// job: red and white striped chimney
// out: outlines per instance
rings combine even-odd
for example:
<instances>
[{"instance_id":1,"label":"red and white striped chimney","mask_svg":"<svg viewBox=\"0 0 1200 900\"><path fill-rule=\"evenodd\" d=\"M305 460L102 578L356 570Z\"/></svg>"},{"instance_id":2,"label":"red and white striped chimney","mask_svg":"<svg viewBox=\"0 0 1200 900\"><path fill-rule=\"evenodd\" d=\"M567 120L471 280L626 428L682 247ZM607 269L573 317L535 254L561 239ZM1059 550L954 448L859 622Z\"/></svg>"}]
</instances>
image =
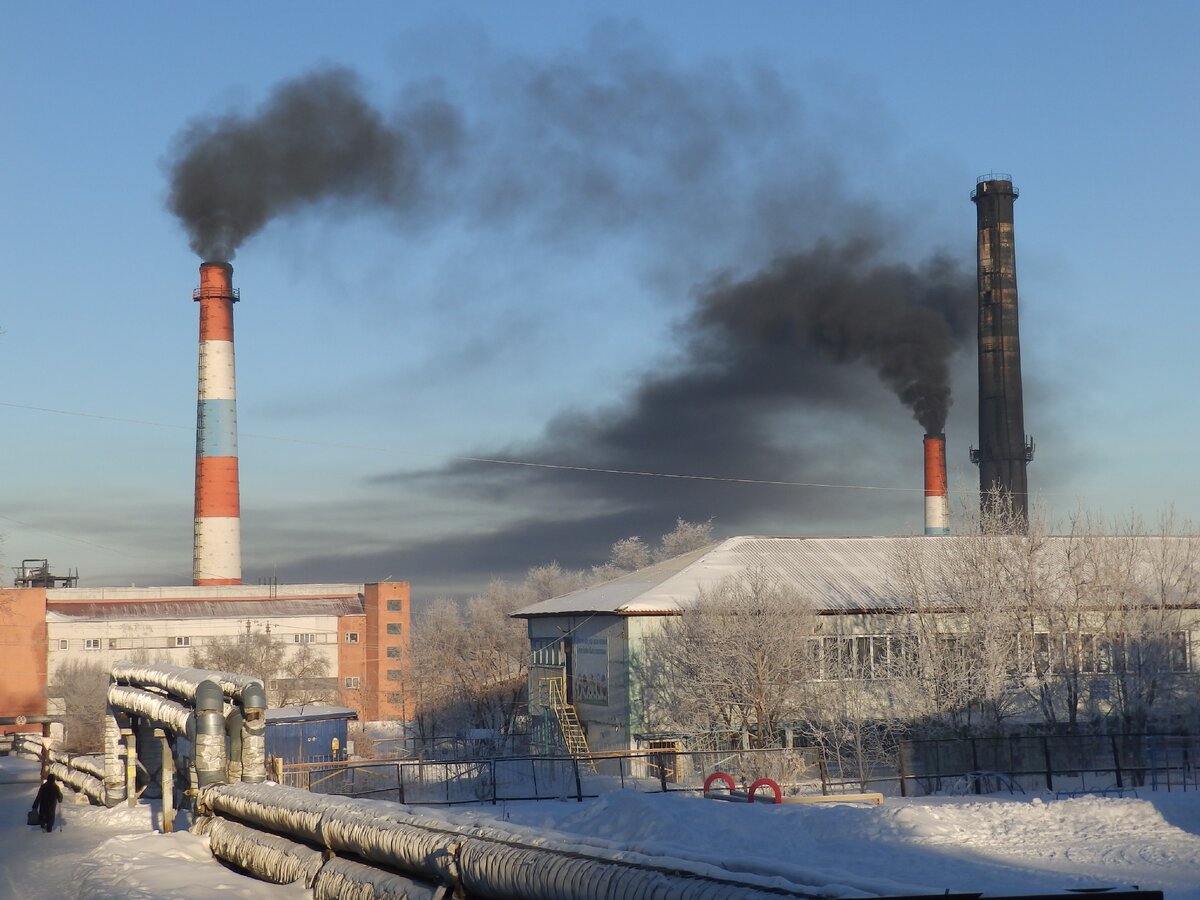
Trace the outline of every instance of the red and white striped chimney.
<instances>
[{"instance_id":1,"label":"red and white striped chimney","mask_svg":"<svg viewBox=\"0 0 1200 900\"><path fill-rule=\"evenodd\" d=\"M924 535L929 536L941 536L950 535L949 508L944 434L925 434L924 440L925 515L924 522Z\"/></svg>"},{"instance_id":2,"label":"red and white striped chimney","mask_svg":"<svg viewBox=\"0 0 1200 900\"><path fill-rule=\"evenodd\" d=\"M235 376L232 308L240 297L232 285L232 265L221 262L205 262L200 267L200 287L193 292L193 298L200 303L193 579L195 585L241 585L240 512L237 442Z\"/></svg>"}]
</instances>

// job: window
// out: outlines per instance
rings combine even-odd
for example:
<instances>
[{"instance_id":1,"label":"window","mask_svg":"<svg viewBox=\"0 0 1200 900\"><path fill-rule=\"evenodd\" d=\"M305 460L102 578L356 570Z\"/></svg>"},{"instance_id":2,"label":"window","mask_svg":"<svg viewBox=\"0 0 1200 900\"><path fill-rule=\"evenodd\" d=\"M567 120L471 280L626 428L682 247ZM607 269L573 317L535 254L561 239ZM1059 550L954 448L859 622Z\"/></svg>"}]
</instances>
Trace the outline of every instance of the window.
<instances>
[{"instance_id":1,"label":"window","mask_svg":"<svg viewBox=\"0 0 1200 900\"><path fill-rule=\"evenodd\" d=\"M191 638L187 636L176 636L174 639L174 646L178 648L181 647L191 647Z\"/></svg>"},{"instance_id":2,"label":"window","mask_svg":"<svg viewBox=\"0 0 1200 900\"><path fill-rule=\"evenodd\" d=\"M345 678L344 683L345 688L350 689L358 689L360 686L360 678L356 676L350 676Z\"/></svg>"},{"instance_id":3,"label":"window","mask_svg":"<svg viewBox=\"0 0 1200 900\"><path fill-rule=\"evenodd\" d=\"M558 667L564 665L562 654L562 645L560 639L553 638L531 638L531 664L538 666Z\"/></svg>"},{"instance_id":4,"label":"window","mask_svg":"<svg viewBox=\"0 0 1200 900\"><path fill-rule=\"evenodd\" d=\"M69 641L65 639L60 639L58 642L58 650L69 650Z\"/></svg>"},{"instance_id":5,"label":"window","mask_svg":"<svg viewBox=\"0 0 1200 900\"><path fill-rule=\"evenodd\" d=\"M1188 636L1186 632L1175 632L1167 636L1167 646L1168 656L1171 672L1189 672L1188 655Z\"/></svg>"},{"instance_id":6,"label":"window","mask_svg":"<svg viewBox=\"0 0 1200 900\"><path fill-rule=\"evenodd\" d=\"M400 670L396 669L389 669L386 673L386 677L388 681L398 681L402 680L402 674Z\"/></svg>"},{"instance_id":7,"label":"window","mask_svg":"<svg viewBox=\"0 0 1200 900\"><path fill-rule=\"evenodd\" d=\"M345 640L347 644L357 644L359 641L359 633L355 632L347 632L345 636Z\"/></svg>"},{"instance_id":8,"label":"window","mask_svg":"<svg viewBox=\"0 0 1200 900\"><path fill-rule=\"evenodd\" d=\"M398 646L390 646L386 648L387 658L396 659L401 658L401 648Z\"/></svg>"},{"instance_id":9,"label":"window","mask_svg":"<svg viewBox=\"0 0 1200 900\"><path fill-rule=\"evenodd\" d=\"M387 634L392 635L401 635L401 625L398 623L389 623L386 628Z\"/></svg>"},{"instance_id":10,"label":"window","mask_svg":"<svg viewBox=\"0 0 1200 900\"><path fill-rule=\"evenodd\" d=\"M294 643L306 644L308 643L316 643L316 635L312 633L299 633L294 635Z\"/></svg>"},{"instance_id":11,"label":"window","mask_svg":"<svg viewBox=\"0 0 1200 900\"><path fill-rule=\"evenodd\" d=\"M97 638L89 638L85 640L85 650L97 650L101 648L101 640Z\"/></svg>"},{"instance_id":12,"label":"window","mask_svg":"<svg viewBox=\"0 0 1200 900\"><path fill-rule=\"evenodd\" d=\"M387 600L387 611L396 612L402 611L402 600Z\"/></svg>"}]
</instances>

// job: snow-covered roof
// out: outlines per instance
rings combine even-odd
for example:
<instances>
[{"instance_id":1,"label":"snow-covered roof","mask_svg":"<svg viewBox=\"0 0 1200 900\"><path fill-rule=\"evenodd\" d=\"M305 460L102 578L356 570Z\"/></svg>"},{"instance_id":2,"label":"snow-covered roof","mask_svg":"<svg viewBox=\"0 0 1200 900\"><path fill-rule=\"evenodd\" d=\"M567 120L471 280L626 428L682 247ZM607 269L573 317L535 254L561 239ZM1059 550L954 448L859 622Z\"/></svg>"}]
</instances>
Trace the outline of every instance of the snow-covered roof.
<instances>
[{"instance_id":1,"label":"snow-covered roof","mask_svg":"<svg viewBox=\"0 0 1200 900\"><path fill-rule=\"evenodd\" d=\"M362 601L350 597L318 598L259 600L185 600L76 602L47 604L46 621L50 623L63 622L142 620L156 619L167 620L216 618L272 618L364 615Z\"/></svg>"},{"instance_id":2,"label":"snow-covered roof","mask_svg":"<svg viewBox=\"0 0 1200 900\"><path fill-rule=\"evenodd\" d=\"M911 538L860 537L850 538L820 538L739 536L591 587L521 609L514 616L529 617L585 613L609 613L619 615L676 614L694 603L702 587L713 587L728 576L735 576L752 567L761 566L768 577L792 586L814 602L819 611L843 611L893 608L898 605L891 582L897 542ZM953 541L953 537L932 539L926 541Z\"/></svg>"},{"instance_id":3,"label":"snow-covered roof","mask_svg":"<svg viewBox=\"0 0 1200 900\"><path fill-rule=\"evenodd\" d=\"M787 537L741 536L729 538L715 545L608 581L526 607L513 614L522 618L583 614L644 615L676 614L694 605L702 588L712 589L726 578L760 566L767 578L793 588L821 613L880 611L901 608L904 590L897 583L897 562L902 549L933 568L949 559L957 544L976 537ZM1064 553L1070 538L1051 537L1047 546L1053 556ZM1163 538L1141 538L1149 545ZM1165 538L1169 541L1185 542L1187 538Z\"/></svg>"},{"instance_id":4,"label":"snow-covered roof","mask_svg":"<svg viewBox=\"0 0 1200 900\"><path fill-rule=\"evenodd\" d=\"M260 600L265 599L353 597L362 593L365 587L362 583L334 584L180 585L174 586L49 588L46 593L48 602L132 602L158 600Z\"/></svg>"}]
</instances>

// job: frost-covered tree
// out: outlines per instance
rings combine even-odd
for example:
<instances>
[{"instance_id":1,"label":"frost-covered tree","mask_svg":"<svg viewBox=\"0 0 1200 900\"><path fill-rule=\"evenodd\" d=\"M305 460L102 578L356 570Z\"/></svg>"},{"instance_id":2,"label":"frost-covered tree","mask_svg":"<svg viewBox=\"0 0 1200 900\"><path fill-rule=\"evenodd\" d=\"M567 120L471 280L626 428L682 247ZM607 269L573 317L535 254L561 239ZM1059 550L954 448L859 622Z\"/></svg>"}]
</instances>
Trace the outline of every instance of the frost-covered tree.
<instances>
[{"instance_id":1,"label":"frost-covered tree","mask_svg":"<svg viewBox=\"0 0 1200 900\"><path fill-rule=\"evenodd\" d=\"M705 547L713 542L713 523L711 519L701 523L687 521L678 517L674 529L663 536L653 555L655 561L669 559Z\"/></svg>"},{"instance_id":2,"label":"frost-covered tree","mask_svg":"<svg viewBox=\"0 0 1200 900\"><path fill-rule=\"evenodd\" d=\"M292 644L267 631L248 631L236 636L211 638L203 644L191 646L190 665L199 668L249 675L262 681L266 689L268 704L273 707L337 703L336 679L331 679L329 661L314 645L306 643Z\"/></svg>"},{"instance_id":3,"label":"frost-covered tree","mask_svg":"<svg viewBox=\"0 0 1200 900\"><path fill-rule=\"evenodd\" d=\"M753 747L777 746L783 724L797 721L802 685L818 676L813 640L815 616L811 602L757 568L700 591L695 603L681 615L665 621L660 632L646 640L640 658L643 681L645 717L649 726L658 730L710 731L746 731Z\"/></svg>"},{"instance_id":4,"label":"frost-covered tree","mask_svg":"<svg viewBox=\"0 0 1200 900\"><path fill-rule=\"evenodd\" d=\"M48 691L50 697L61 698L63 711L64 736L63 749L72 752L96 752L103 748L103 725L109 682L109 670L99 663L72 659L63 662L57 669Z\"/></svg>"}]
</instances>

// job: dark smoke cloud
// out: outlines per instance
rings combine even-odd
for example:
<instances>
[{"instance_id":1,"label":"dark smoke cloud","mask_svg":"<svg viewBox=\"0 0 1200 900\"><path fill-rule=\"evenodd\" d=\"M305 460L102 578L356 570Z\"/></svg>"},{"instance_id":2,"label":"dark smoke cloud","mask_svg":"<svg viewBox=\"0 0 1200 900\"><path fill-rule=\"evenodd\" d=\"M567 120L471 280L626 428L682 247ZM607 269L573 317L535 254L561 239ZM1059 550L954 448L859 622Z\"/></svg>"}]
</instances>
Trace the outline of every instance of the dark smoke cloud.
<instances>
[{"instance_id":1,"label":"dark smoke cloud","mask_svg":"<svg viewBox=\"0 0 1200 900\"><path fill-rule=\"evenodd\" d=\"M969 335L972 307L971 282L949 257L935 256L917 267L878 261L878 247L865 238L836 245L825 241L812 251L794 253L780 259L764 272L745 281L720 283L703 296L693 318L693 363L709 372L710 388L722 394L742 392L745 400L766 397L802 399L812 388L797 381L805 376L803 358L815 352L835 363L868 365L930 434L943 432L950 404L949 359L958 344Z\"/></svg>"},{"instance_id":2,"label":"dark smoke cloud","mask_svg":"<svg viewBox=\"0 0 1200 900\"><path fill-rule=\"evenodd\" d=\"M736 70L719 64L678 67L636 29L600 28L583 49L548 60L489 56L464 63L466 71L403 86L389 102L390 115L370 100L356 76L345 68L316 72L279 85L258 109L197 120L178 137L167 162L170 183L168 206L184 225L193 249L206 259L226 259L273 219L339 203L389 213L410 232L453 218L486 229L528 228L539 242L580 243L597 235L634 234L664 250L656 264L677 253L685 259L689 284L698 276L688 248L736 240L766 256L798 238L817 236L816 217L827 228L862 211L842 192L834 152L809 133L806 105L769 70Z\"/></svg>"},{"instance_id":3,"label":"dark smoke cloud","mask_svg":"<svg viewBox=\"0 0 1200 900\"><path fill-rule=\"evenodd\" d=\"M566 412L551 420L541 440L532 445L478 451L476 456L627 470L779 480L813 479L817 469L801 435L788 432L798 416L810 425L833 420L835 432L851 433L847 417L876 418L886 394L862 380L868 371L906 406L929 434L943 431L950 402L950 361L969 336L973 310L973 279L949 258L936 255L914 266L885 260L880 242L856 237L784 255L752 278L718 278L699 294L682 330L684 353L668 372L647 374L624 404L614 409ZM677 513L703 519L718 512L736 516L747 506L764 506L764 494L739 486L701 485L693 481L648 484L641 479L596 479L595 475L531 468L511 473L464 462L428 475L491 500L504 500L536 481L579 496L600 495L641 506L652 493L656 507L672 504ZM852 451L860 458L866 451L861 444Z\"/></svg>"},{"instance_id":4,"label":"dark smoke cloud","mask_svg":"<svg viewBox=\"0 0 1200 900\"><path fill-rule=\"evenodd\" d=\"M403 89L388 116L367 101L354 76L342 70L316 73L281 86L256 113L196 122L180 139L171 167L171 204L201 256L225 259L275 217L342 203L389 213L410 232L455 218L489 237L513 232L546 253L547 265L561 265L611 238L636 246L664 301L682 313L678 347L612 408L578 408L552 417L540 438L518 446L475 448L471 455L627 470L795 481L841 481L875 463L890 475L897 467L880 422L896 412L898 398L927 432L942 432L951 400L950 368L972 327L974 284L969 274L946 257L913 251L922 238L912 220L897 225L905 179L891 179L865 203L847 184L840 160L868 161L877 179L885 167L876 158L879 135L840 132L838 122L876 122L875 110L821 110L837 98L801 96L771 71L713 63L683 67L640 32L609 28L599 30L585 46L549 60L480 57L424 87ZM559 470L519 469L462 463L439 470L380 479L545 513L537 529L518 513L513 527L464 538L475 550L490 543L523 566L555 557L567 531L572 559L632 532L651 537L669 529L676 515L752 528L763 518L806 520L796 510L810 498L771 488L710 482L609 477ZM867 516L886 501L838 495L840 513ZM465 565L459 544L445 543L448 568ZM824 498L809 505L831 523L846 521L819 509ZM914 471L919 479L919 441L913 439ZM478 567L500 564L484 553Z\"/></svg>"},{"instance_id":5,"label":"dark smoke cloud","mask_svg":"<svg viewBox=\"0 0 1200 900\"><path fill-rule=\"evenodd\" d=\"M341 200L402 212L415 211L424 196L425 172L430 166L452 159L461 137L456 111L435 97L410 100L390 122L363 97L355 75L341 68L311 74L280 86L254 116L229 115L192 124L179 139L171 167L168 205L186 227L192 249L208 261L230 261L242 243L276 217L322 201Z\"/></svg>"}]
</instances>

